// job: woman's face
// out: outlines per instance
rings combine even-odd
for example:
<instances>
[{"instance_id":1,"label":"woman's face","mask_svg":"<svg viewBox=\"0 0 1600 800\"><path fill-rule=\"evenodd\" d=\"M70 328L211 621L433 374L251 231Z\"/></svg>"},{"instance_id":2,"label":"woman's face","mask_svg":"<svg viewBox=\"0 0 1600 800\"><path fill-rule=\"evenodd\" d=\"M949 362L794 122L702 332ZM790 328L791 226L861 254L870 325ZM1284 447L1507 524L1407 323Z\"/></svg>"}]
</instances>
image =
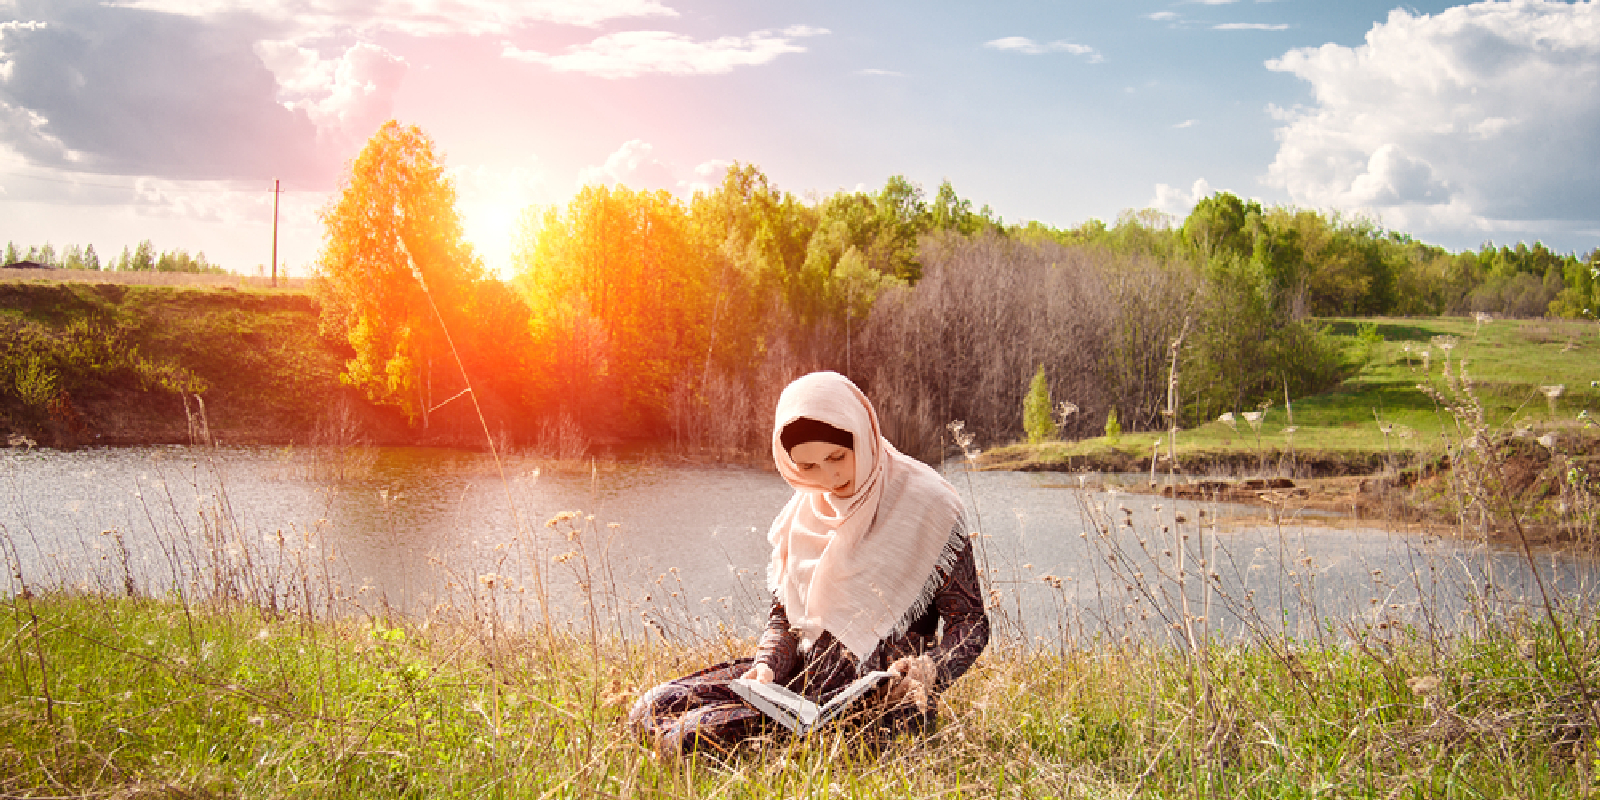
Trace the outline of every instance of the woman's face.
<instances>
[{"instance_id":1,"label":"woman's face","mask_svg":"<svg viewBox=\"0 0 1600 800\"><path fill-rule=\"evenodd\" d=\"M856 490L854 453L851 448L824 442L806 442L791 448L790 454L801 475L808 480L829 488L838 497L851 497Z\"/></svg>"}]
</instances>

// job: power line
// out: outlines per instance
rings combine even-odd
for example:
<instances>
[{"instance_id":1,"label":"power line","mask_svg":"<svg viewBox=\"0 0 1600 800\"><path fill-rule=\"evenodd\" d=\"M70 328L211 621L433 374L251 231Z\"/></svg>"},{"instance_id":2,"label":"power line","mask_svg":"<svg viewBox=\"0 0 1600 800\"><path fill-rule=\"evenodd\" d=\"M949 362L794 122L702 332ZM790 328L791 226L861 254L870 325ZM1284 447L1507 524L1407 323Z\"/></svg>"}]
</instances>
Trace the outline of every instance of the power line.
<instances>
[{"instance_id":1,"label":"power line","mask_svg":"<svg viewBox=\"0 0 1600 800\"><path fill-rule=\"evenodd\" d=\"M0 178L21 178L79 186L127 190L132 191L139 188L135 183L113 184L18 172L0 172ZM257 191L275 192L274 187L266 187L262 190L218 187L192 187L184 186L181 191L205 193L251 193ZM191 183L191 181L159 178L151 176L142 176L155 180L173 183ZM295 190L290 187L284 187L277 191L287 193ZM309 193L321 191L312 189L297 190ZM203 183L213 183L217 181L192 181Z\"/></svg>"}]
</instances>

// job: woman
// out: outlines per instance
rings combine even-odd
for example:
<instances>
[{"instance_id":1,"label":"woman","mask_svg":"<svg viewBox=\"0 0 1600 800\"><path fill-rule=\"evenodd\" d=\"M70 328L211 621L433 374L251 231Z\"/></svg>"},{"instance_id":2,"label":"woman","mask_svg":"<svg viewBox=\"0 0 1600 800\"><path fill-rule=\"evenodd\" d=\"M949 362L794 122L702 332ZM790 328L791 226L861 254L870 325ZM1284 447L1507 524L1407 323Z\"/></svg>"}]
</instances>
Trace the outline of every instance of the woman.
<instances>
[{"instance_id":1,"label":"woman","mask_svg":"<svg viewBox=\"0 0 1600 800\"><path fill-rule=\"evenodd\" d=\"M768 532L772 551L767 577L774 601L755 656L723 664L656 687L640 698L629 715L630 723L653 739L662 752L674 754L705 745L723 749L771 729L764 716L727 688L727 681L738 677L778 682L820 704L866 671L887 669L901 676L888 694L895 701L877 723L895 730L929 730L937 716L937 695L970 667L988 641L989 625L959 495L935 470L897 451L883 436L875 410L857 386L837 373L819 371L795 380L781 393L771 442L777 469L796 491Z\"/></svg>"}]
</instances>

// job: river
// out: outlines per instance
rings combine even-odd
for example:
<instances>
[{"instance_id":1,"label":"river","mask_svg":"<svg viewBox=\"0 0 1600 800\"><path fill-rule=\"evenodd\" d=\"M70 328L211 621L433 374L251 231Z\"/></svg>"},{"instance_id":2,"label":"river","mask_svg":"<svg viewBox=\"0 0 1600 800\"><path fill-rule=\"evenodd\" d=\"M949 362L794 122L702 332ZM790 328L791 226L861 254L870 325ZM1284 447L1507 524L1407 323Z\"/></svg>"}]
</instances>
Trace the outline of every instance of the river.
<instances>
[{"instance_id":1,"label":"river","mask_svg":"<svg viewBox=\"0 0 1600 800\"><path fill-rule=\"evenodd\" d=\"M577 630L706 639L753 634L765 618L765 531L791 491L774 472L749 468L620 462L559 468L536 458L417 448L333 449L144 447L63 451L9 449L0 454L0 542L6 561L5 595L62 588L192 599L231 597L293 613L440 615L515 625L547 620ZM1405 624L1446 632L1541 601L1543 590L1564 602L1592 600L1600 573L1594 558L1558 550L1543 550L1531 564L1511 547L1288 513L1285 522L1217 522L1247 509L1129 494L1103 477L972 471L953 461L943 471L966 499L997 622L1003 633L1049 646L1068 646L1109 637L1372 636Z\"/></svg>"}]
</instances>

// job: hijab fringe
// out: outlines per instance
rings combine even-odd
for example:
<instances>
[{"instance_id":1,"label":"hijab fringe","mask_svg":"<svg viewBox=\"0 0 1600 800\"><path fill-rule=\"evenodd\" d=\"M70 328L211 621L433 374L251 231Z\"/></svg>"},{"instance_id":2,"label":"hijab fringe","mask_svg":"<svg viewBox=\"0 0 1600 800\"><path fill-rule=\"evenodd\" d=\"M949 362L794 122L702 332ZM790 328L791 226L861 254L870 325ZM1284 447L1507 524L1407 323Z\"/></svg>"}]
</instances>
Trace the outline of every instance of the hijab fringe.
<instances>
[{"instance_id":1,"label":"hijab fringe","mask_svg":"<svg viewBox=\"0 0 1600 800\"><path fill-rule=\"evenodd\" d=\"M947 581L955 563L970 544L964 520L958 517L926 583L900 620L890 631L886 638L897 637L905 632L926 613Z\"/></svg>"}]
</instances>

